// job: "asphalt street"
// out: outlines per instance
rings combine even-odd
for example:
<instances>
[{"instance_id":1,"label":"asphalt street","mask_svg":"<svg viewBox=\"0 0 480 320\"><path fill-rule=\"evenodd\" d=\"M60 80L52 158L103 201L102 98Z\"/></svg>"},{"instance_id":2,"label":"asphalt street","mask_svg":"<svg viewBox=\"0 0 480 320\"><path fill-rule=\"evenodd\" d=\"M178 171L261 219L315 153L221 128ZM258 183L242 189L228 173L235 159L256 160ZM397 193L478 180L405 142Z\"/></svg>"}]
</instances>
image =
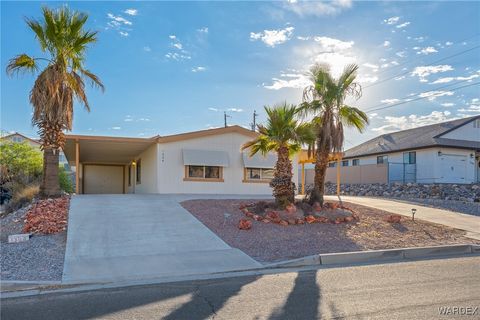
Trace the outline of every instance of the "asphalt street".
<instances>
[{"instance_id":1,"label":"asphalt street","mask_svg":"<svg viewBox=\"0 0 480 320\"><path fill-rule=\"evenodd\" d=\"M269 275L240 277L192 282L184 282L73 293L61 293L1 300L1 319L145 319L339 319L480 319L480 256L468 257L384 264L329 268L324 268L312 271L282 273Z\"/></svg>"}]
</instances>

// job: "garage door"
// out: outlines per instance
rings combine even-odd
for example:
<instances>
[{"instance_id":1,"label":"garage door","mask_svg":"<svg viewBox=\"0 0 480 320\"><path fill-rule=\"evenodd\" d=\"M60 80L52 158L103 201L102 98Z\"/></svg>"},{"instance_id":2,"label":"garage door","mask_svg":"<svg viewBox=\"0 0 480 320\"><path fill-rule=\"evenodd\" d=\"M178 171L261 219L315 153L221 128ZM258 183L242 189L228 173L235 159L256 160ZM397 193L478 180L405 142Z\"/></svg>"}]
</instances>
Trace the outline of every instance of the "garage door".
<instances>
[{"instance_id":1,"label":"garage door","mask_svg":"<svg viewBox=\"0 0 480 320\"><path fill-rule=\"evenodd\" d=\"M467 156L451 155L443 155L441 159L441 171L442 181L440 182L447 183L461 183L465 181L467 161Z\"/></svg>"},{"instance_id":2,"label":"garage door","mask_svg":"<svg viewBox=\"0 0 480 320\"><path fill-rule=\"evenodd\" d=\"M124 193L124 166L96 165L84 165L83 170L83 193L88 194L119 194Z\"/></svg>"}]
</instances>

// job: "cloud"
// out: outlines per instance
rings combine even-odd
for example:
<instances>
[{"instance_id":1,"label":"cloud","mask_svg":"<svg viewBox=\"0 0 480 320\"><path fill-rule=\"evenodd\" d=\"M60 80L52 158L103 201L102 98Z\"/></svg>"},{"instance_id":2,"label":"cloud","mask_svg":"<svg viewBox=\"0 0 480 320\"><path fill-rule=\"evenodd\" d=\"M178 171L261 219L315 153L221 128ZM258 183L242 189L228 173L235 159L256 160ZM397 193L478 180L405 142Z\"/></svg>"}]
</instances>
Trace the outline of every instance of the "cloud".
<instances>
[{"instance_id":1,"label":"cloud","mask_svg":"<svg viewBox=\"0 0 480 320\"><path fill-rule=\"evenodd\" d=\"M405 78L404 74L403 76L399 76L394 78L394 80L398 80L396 81L401 80L405 79Z\"/></svg>"},{"instance_id":2,"label":"cloud","mask_svg":"<svg viewBox=\"0 0 480 320\"><path fill-rule=\"evenodd\" d=\"M272 90L278 90L284 88L304 88L311 84L311 83L307 75L299 73L300 74L281 74L280 78L272 78L273 83L271 85L267 85L263 84L264 88Z\"/></svg>"},{"instance_id":3,"label":"cloud","mask_svg":"<svg viewBox=\"0 0 480 320\"><path fill-rule=\"evenodd\" d=\"M372 128L372 131L382 134L424 126L441 122L449 120L453 120L453 118L450 118L451 112L447 111L434 111L431 113L423 116L414 114L407 116L393 117L395 116L385 116L384 121L384 125L376 128Z\"/></svg>"},{"instance_id":4,"label":"cloud","mask_svg":"<svg viewBox=\"0 0 480 320\"><path fill-rule=\"evenodd\" d=\"M383 22L389 25L393 25L398 23L400 19L400 17L396 16L383 20L385 21Z\"/></svg>"},{"instance_id":5,"label":"cloud","mask_svg":"<svg viewBox=\"0 0 480 320\"><path fill-rule=\"evenodd\" d=\"M144 45L143 50L147 52L151 52L151 48L149 46L145 46Z\"/></svg>"},{"instance_id":6,"label":"cloud","mask_svg":"<svg viewBox=\"0 0 480 320\"><path fill-rule=\"evenodd\" d=\"M121 36L126 37L129 35L129 31L132 31L131 27L133 24L132 22L119 15L115 15L111 13L107 13L107 17L109 20L107 23L107 29L111 28L112 29L117 31Z\"/></svg>"},{"instance_id":7,"label":"cloud","mask_svg":"<svg viewBox=\"0 0 480 320\"><path fill-rule=\"evenodd\" d=\"M480 75L476 74L475 74L465 77L460 76L456 77L448 77L440 78L429 84L435 84L448 83L455 80L456 81L469 81L469 82L474 79L480 77Z\"/></svg>"},{"instance_id":8,"label":"cloud","mask_svg":"<svg viewBox=\"0 0 480 320\"><path fill-rule=\"evenodd\" d=\"M130 36L129 35L129 33L124 31L119 31L119 34L124 37Z\"/></svg>"},{"instance_id":9,"label":"cloud","mask_svg":"<svg viewBox=\"0 0 480 320\"><path fill-rule=\"evenodd\" d=\"M406 26L410 25L410 22L405 22L403 23L398 25L395 27L399 29L403 28L408 27Z\"/></svg>"},{"instance_id":10,"label":"cloud","mask_svg":"<svg viewBox=\"0 0 480 320\"><path fill-rule=\"evenodd\" d=\"M314 41L319 42L323 49L335 51L340 51L352 48L354 44L354 41L343 41L338 39L326 37L314 37Z\"/></svg>"},{"instance_id":11,"label":"cloud","mask_svg":"<svg viewBox=\"0 0 480 320\"><path fill-rule=\"evenodd\" d=\"M118 23L128 25L132 25L132 22L120 16L116 16L111 13L108 13L107 16L112 21L114 21ZM112 24L116 25L115 23Z\"/></svg>"},{"instance_id":12,"label":"cloud","mask_svg":"<svg viewBox=\"0 0 480 320\"><path fill-rule=\"evenodd\" d=\"M437 97L446 96L452 96L454 93L451 91L433 90L435 91L430 91L422 93L421 93L417 96L421 98L426 98L430 101L434 101Z\"/></svg>"},{"instance_id":13,"label":"cloud","mask_svg":"<svg viewBox=\"0 0 480 320\"><path fill-rule=\"evenodd\" d=\"M378 71L379 67L378 65L370 63L364 63L363 66L365 66L365 67L373 69L374 72Z\"/></svg>"},{"instance_id":14,"label":"cloud","mask_svg":"<svg viewBox=\"0 0 480 320\"><path fill-rule=\"evenodd\" d=\"M240 113L241 112L245 111L244 110L240 108L228 108L227 111Z\"/></svg>"},{"instance_id":15,"label":"cloud","mask_svg":"<svg viewBox=\"0 0 480 320\"><path fill-rule=\"evenodd\" d=\"M255 33L253 32L250 33L250 40L253 41L260 40L270 47L274 47L279 44L285 43L286 41L290 40L293 33L294 27L289 26L284 29L272 30L265 30L262 32Z\"/></svg>"},{"instance_id":16,"label":"cloud","mask_svg":"<svg viewBox=\"0 0 480 320\"><path fill-rule=\"evenodd\" d=\"M446 107L451 107L455 105L454 103L442 103L441 106Z\"/></svg>"},{"instance_id":17,"label":"cloud","mask_svg":"<svg viewBox=\"0 0 480 320\"><path fill-rule=\"evenodd\" d=\"M377 81L378 81L379 78L377 76L367 75L358 75L356 79L357 82L362 83L373 83Z\"/></svg>"},{"instance_id":18,"label":"cloud","mask_svg":"<svg viewBox=\"0 0 480 320\"><path fill-rule=\"evenodd\" d=\"M480 99L478 98L473 98L472 100L471 98L470 105L466 108L461 108L456 111L464 113L461 115L466 116L472 116L471 112L472 113L476 114L480 114Z\"/></svg>"},{"instance_id":19,"label":"cloud","mask_svg":"<svg viewBox=\"0 0 480 320\"><path fill-rule=\"evenodd\" d=\"M446 42L445 43L446 46L450 46L453 45L453 42L448 41Z\"/></svg>"},{"instance_id":20,"label":"cloud","mask_svg":"<svg viewBox=\"0 0 480 320\"><path fill-rule=\"evenodd\" d=\"M195 73L197 72L201 72L206 71L206 67L200 66L198 66L191 69L191 71Z\"/></svg>"},{"instance_id":21,"label":"cloud","mask_svg":"<svg viewBox=\"0 0 480 320\"><path fill-rule=\"evenodd\" d=\"M172 45L172 46L180 50L184 48L183 47L181 43L175 43L173 44Z\"/></svg>"},{"instance_id":22,"label":"cloud","mask_svg":"<svg viewBox=\"0 0 480 320\"><path fill-rule=\"evenodd\" d=\"M136 16L138 14L138 10L136 9L126 9L124 12L124 13L132 16Z\"/></svg>"},{"instance_id":23,"label":"cloud","mask_svg":"<svg viewBox=\"0 0 480 320\"><path fill-rule=\"evenodd\" d=\"M205 33L205 34L209 32L209 28L208 27L204 27L196 30L198 31L196 32L204 33Z\"/></svg>"},{"instance_id":24,"label":"cloud","mask_svg":"<svg viewBox=\"0 0 480 320\"><path fill-rule=\"evenodd\" d=\"M398 51L400 52L396 52L395 55L401 58L404 58L406 56L406 52L404 51Z\"/></svg>"},{"instance_id":25,"label":"cloud","mask_svg":"<svg viewBox=\"0 0 480 320\"><path fill-rule=\"evenodd\" d=\"M169 38L173 40L177 38L176 37L175 35L169 35Z\"/></svg>"},{"instance_id":26,"label":"cloud","mask_svg":"<svg viewBox=\"0 0 480 320\"><path fill-rule=\"evenodd\" d=\"M293 12L300 16L306 16L310 15L313 16L336 15L343 11L343 10L348 9L352 6L352 0L344 0L322 1L302 1L290 0L286 3L284 3L283 7L288 10Z\"/></svg>"},{"instance_id":27,"label":"cloud","mask_svg":"<svg viewBox=\"0 0 480 320\"><path fill-rule=\"evenodd\" d=\"M219 109L211 107L209 107L208 110L216 112L220 111L219 110Z\"/></svg>"},{"instance_id":28,"label":"cloud","mask_svg":"<svg viewBox=\"0 0 480 320\"><path fill-rule=\"evenodd\" d=\"M175 52L169 52L164 56L168 59L179 61L184 60L190 60L191 58L191 56L186 54L183 54Z\"/></svg>"},{"instance_id":29,"label":"cloud","mask_svg":"<svg viewBox=\"0 0 480 320\"><path fill-rule=\"evenodd\" d=\"M183 60L187 60L191 59L191 56L189 52L183 49L183 45L176 35L169 35L169 39L173 40L170 42L170 46L176 50L178 51L176 52L168 52L165 56L167 59L179 61Z\"/></svg>"},{"instance_id":30,"label":"cloud","mask_svg":"<svg viewBox=\"0 0 480 320\"><path fill-rule=\"evenodd\" d=\"M430 47L421 48L418 52L417 50L417 54L429 55L428 54L439 52L433 47L429 46Z\"/></svg>"},{"instance_id":31,"label":"cloud","mask_svg":"<svg viewBox=\"0 0 480 320\"><path fill-rule=\"evenodd\" d=\"M425 78L432 74L441 73L454 70L453 66L447 65L437 65L435 66L418 66L412 71L411 76L418 76L421 82L425 82L429 81Z\"/></svg>"},{"instance_id":32,"label":"cloud","mask_svg":"<svg viewBox=\"0 0 480 320\"><path fill-rule=\"evenodd\" d=\"M386 40L385 40L383 44L384 47L389 47L391 44L391 42Z\"/></svg>"},{"instance_id":33,"label":"cloud","mask_svg":"<svg viewBox=\"0 0 480 320\"><path fill-rule=\"evenodd\" d=\"M111 127L110 129L115 130L121 130L121 127L117 126L113 126L115 127Z\"/></svg>"},{"instance_id":34,"label":"cloud","mask_svg":"<svg viewBox=\"0 0 480 320\"><path fill-rule=\"evenodd\" d=\"M399 102L401 100L394 98L390 98L392 99L384 99L379 102L386 104L391 104Z\"/></svg>"},{"instance_id":35,"label":"cloud","mask_svg":"<svg viewBox=\"0 0 480 320\"><path fill-rule=\"evenodd\" d=\"M311 37L297 36L297 39L302 41L306 41L311 39Z\"/></svg>"}]
</instances>

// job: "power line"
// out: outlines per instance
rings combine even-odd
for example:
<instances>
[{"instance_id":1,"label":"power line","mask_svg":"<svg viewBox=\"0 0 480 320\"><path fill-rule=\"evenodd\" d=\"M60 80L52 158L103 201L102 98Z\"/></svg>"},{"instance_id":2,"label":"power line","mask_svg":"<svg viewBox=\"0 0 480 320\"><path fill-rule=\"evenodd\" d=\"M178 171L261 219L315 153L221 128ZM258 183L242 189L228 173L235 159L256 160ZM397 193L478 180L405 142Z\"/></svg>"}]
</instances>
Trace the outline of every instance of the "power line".
<instances>
[{"instance_id":1,"label":"power line","mask_svg":"<svg viewBox=\"0 0 480 320\"><path fill-rule=\"evenodd\" d=\"M471 79L464 79L466 80L461 80L454 83L449 84L445 85L435 88L433 88L430 90L418 93L417 95L428 93L434 91L438 91L438 90L447 88L453 86L457 85L464 82L471 81ZM391 105L387 103L381 103L379 104L374 106L370 108L365 110L367 112L371 111L372 108L375 108L380 107L386 105ZM402 98L400 99L402 100L407 99L411 96L407 96ZM410 101L406 101L406 102L410 102L411 100Z\"/></svg>"},{"instance_id":2,"label":"power line","mask_svg":"<svg viewBox=\"0 0 480 320\"><path fill-rule=\"evenodd\" d=\"M433 64L441 62L449 59L466 53L474 50L480 48L480 44L476 46L468 49L446 57L430 62L427 66L432 66ZM412 71L407 71L400 73L384 79L376 82L367 86L364 86L363 89L369 88L385 82L410 73Z\"/></svg>"},{"instance_id":3,"label":"power line","mask_svg":"<svg viewBox=\"0 0 480 320\"><path fill-rule=\"evenodd\" d=\"M429 98L436 95L431 95L427 96L421 97L408 101L404 101L386 106L366 111L366 113L369 113L375 111L382 110L390 108L412 102ZM455 88L449 90L454 92L457 90L476 85L480 84L480 82L478 82L471 84L462 86Z\"/></svg>"}]
</instances>

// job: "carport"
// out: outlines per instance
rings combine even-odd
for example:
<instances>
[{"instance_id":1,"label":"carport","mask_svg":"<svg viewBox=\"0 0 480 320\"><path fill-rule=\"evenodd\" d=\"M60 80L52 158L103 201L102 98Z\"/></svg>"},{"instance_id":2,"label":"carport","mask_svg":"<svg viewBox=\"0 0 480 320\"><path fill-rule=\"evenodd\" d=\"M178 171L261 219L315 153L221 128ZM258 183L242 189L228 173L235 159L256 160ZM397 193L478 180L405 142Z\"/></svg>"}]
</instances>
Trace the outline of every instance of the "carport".
<instances>
[{"instance_id":1,"label":"carport","mask_svg":"<svg viewBox=\"0 0 480 320\"><path fill-rule=\"evenodd\" d=\"M64 150L67 159L70 165L75 167L75 185L76 193L104 194L127 193L128 184L135 173L134 167L138 156L149 147L156 142L157 137L147 138L133 138L117 137L97 136L67 135Z\"/></svg>"}]
</instances>

